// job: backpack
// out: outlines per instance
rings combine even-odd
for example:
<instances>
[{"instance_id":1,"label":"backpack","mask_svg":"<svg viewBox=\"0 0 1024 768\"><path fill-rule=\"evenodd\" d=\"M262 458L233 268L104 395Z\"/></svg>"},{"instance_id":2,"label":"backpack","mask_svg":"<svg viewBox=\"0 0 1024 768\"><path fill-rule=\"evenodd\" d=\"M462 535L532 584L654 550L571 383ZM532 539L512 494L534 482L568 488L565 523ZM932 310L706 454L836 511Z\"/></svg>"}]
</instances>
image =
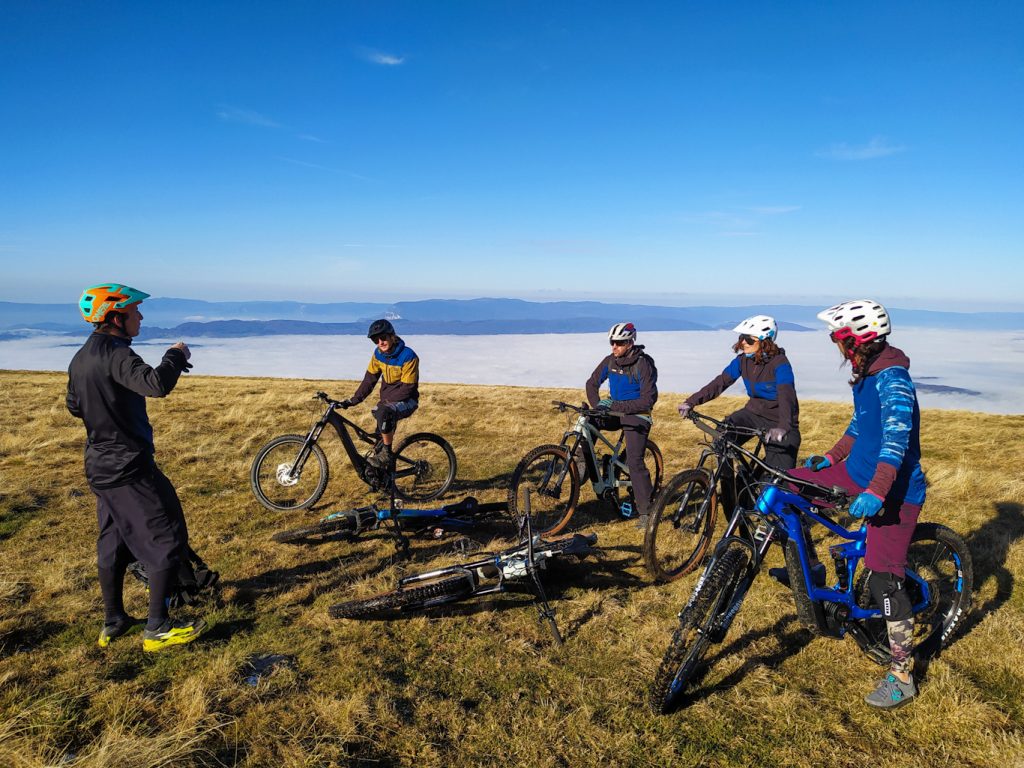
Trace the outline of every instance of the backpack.
<instances>
[{"instance_id":1,"label":"backpack","mask_svg":"<svg viewBox=\"0 0 1024 768\"><path fill-rule=\"evenodd\" d=\"M168 607L174 609L186 605L192 605L210 595L215 589L219 580L219 573L210 569L207 565L187 543L180 556L175 582L168 597ZM148 593L149 581L145 565L137 560L128 565L127 571L146 586Z\"/></svg>"}]
</instances>

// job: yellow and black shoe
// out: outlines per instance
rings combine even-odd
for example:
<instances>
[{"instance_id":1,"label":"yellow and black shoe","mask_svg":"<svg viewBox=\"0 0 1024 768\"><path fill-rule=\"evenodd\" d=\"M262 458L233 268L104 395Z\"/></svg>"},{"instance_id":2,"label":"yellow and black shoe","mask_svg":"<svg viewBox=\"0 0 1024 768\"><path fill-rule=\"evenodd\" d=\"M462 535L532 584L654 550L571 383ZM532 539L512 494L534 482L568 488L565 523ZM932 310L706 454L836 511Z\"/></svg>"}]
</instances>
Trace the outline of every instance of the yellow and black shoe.
<instances>
[{"instance_id":1,"label":"yellow and black shoe","mask_svg":"<svg viewBox=\"0 0 1024 768\"><path fill-rule=\"evenodd\" d=\"M100 648L107 648L112 640L122 636L127 633L132 629L144 623L144 620L126 615L118 620L104 625L101 630L97 643Z\"/></svg>"},{"instance_id":2,"label":"yellow and black shoe","mask_svg":"<svg viewBox=\"0 0 1024 768\"><path fill-rule=\"evenodd\" d=\"M171 646L186 644L198 638L207 628L205 621L199 619L191 621L180 620L174 621L169 620L156 630L143 630L143 651L148 652L158 651Z\"/></svg>"}]
</instances>

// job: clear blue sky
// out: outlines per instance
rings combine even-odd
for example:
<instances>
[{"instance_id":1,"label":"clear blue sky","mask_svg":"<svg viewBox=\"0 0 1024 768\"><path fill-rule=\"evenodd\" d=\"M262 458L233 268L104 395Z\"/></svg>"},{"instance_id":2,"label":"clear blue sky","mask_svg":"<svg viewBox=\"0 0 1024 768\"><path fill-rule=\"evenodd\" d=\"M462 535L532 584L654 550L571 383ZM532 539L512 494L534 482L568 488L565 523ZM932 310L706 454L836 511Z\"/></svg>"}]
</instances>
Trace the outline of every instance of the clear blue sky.
<instances>
[{"instance_id":1,"label":"clear blue sky","mask_svg":"<svg viewBox=\"0 0 1024 768\"><path fill-rule=\"evenodd\" d=\"M0 300L74 301L84 284L116 278L163 297L331 300L490 295L692 303L708 300L828 300L864 294L900 305L1024 309L1024 2L637 2L55 2L0 4Z\"/></svg>"}]
</instances>

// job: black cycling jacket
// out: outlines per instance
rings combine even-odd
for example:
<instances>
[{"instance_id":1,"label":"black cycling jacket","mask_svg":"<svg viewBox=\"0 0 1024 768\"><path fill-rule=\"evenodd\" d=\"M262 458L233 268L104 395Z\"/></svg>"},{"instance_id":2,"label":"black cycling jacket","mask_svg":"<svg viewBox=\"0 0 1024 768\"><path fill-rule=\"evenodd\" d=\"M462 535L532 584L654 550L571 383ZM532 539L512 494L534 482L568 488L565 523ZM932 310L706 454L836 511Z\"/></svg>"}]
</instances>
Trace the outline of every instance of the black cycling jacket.
<instances>
[{"instance_id":1,"label":"black cycling jacket","mask_svg":"<svg viewBox=\"0 0 1024 768\"><path fill-rule=\"evenodd\" d=\"M186 365L185 352L175 348L168 349L157 367L151 367L131 349L131 340L95 331L75 355L70 364L66 401L69 412L84 421L87 433L85 452L85 473L91 488L102 489L124 485L151 471L154 465L153 432L147 414L145 397L164 397L172 391Z\"/></svg>"}]
</instances>

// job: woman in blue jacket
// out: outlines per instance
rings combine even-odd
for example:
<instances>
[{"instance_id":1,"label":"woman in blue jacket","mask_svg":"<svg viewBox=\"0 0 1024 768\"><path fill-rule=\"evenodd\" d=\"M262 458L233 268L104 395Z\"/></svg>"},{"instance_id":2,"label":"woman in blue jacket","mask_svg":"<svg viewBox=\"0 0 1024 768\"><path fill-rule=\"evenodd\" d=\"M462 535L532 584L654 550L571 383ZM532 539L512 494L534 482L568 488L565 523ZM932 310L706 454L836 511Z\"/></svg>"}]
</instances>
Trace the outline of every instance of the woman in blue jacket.
<instances>
[{"instance_id":1,"label":"woman in blue jacket","mask_svg":"<svg viewBox=\"0 0 1024 768\"><path fill-rule=\"evenodd\" d=\"M841 439L823 456L810 457L804 467L789 474L829 485L839 485L856 496L850 507L851 516L868 519L865 564L870 571L869 586L873 597L886 618L892 661L890 671L864 700L870 705L883 708L898 707L918 694L912 675L913 618L911 601L904 588L906 556L926 494L926 480L920 464L920 412L906 354L887 343L892 327L886 308L872 300L852 300L822 311L818 317L827 323L832 340L852 369L853 416Z\"/></svg>"}]
</instances>

